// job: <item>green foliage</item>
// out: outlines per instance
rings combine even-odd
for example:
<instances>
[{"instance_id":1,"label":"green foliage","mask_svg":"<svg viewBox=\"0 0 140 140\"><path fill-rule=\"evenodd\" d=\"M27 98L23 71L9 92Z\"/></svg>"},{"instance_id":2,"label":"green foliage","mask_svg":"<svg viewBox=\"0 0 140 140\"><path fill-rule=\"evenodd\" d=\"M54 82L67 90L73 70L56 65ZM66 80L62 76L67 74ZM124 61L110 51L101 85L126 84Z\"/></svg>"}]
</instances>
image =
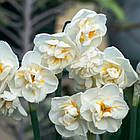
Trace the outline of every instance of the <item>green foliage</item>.
<instances>
[{"instance_id":1,"label":"green foliage","mask_svg":"<svg viewBox=\"0 0 140 140\"><path fill-rule=\"evenodd\" d=\"M108 9L112 11L116 16L120 22L124 21L125 19L124 13L122 9L115 0L95 0L100 6Z\"/></svg>"},{"instance_id":2,"label":"green foliage","mask_svg":"<svg viewBox=\"0 0 140 140\"><path fill-rule=\"evenodd\" d=\"M8 24L8 18L7 15L6 17L7 13L6 9L5 9L0 6L0 25L5 26Z\"/></svg>"},{"instance_id":3,"label":"green foliage","mask_svg":"<svg viewBox=\"0 0 140 140\"><path fill-rule=\"evenodd\" d=\"M123 10L115 0L78 0L76 1L85 2L93 2L99 5L99 7L105 8L111 10L115 15L120 22L124 21L125 20L125 16Z\"/></svg>"}]
</instances>

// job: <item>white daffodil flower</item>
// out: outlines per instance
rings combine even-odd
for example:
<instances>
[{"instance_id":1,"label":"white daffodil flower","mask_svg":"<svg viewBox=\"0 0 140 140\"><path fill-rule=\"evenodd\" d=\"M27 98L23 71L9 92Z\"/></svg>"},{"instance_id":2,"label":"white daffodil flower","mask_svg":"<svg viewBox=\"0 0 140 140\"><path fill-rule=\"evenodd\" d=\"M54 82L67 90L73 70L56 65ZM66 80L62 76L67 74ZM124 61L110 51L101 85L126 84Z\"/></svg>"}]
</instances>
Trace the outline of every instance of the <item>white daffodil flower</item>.
<instances>
[{"instance_id":1,"label":"white daffodil flower","mask_svg":"<svg viewBox=\"0 0 140 140\"><path fill-rule=\"evenodd\" d=\"M3 94L0 94L0 115L3 116L11 117L16 120L19 120L26 116L27 116L27 114L21 104L17 96L14 94L8 91L4 91Z\"/></svg>"},{"instance_id":2,"label":"white daffodil flower","mask_svg":"<svg viewBox=\"0 0 140 140\"><path fill-rule=\"evenodd\" d=\"M82 119L81 118L80 114L81 98L81 92L70 97L69 96L61 97L56 97L52 99L51 105L51 109L49 113L49 117L51 121L55 124L56 129L62 136L66 137L70 137L80 135L86 136L87 130L87 126L86 122Z\"/></svg>"},{"instance_id":3,"label":"white daffodil flower","mask_svg":"<svg viewBox=\"0 0 140 140\"><path fill-rule=\"evenodd\" d=\"M100 71L103 64L103 53L97 49L96 48L93 52L93 50L87 51L88 52L84 55L81 55L81 57L74 60L71 64L67 69L69 72L69 78L75 79L76 83L75 89L77 90L75 91L83 91L81 90L91 88L95 86L95 78L94 78Z\"/></svg>"},{"instance_id":4,"label":"white daffodil flower","mask_svg":"<svg viewBox=\"0 0 140 140\"><path fill-rule=\"evenodd\" d=\"M120 88L125 89L123 88L129 87L135 83L137 81L138 77L137 73L135 72L130 63L128 59L124 58L124 57L120 51L117 48L113 47L109 47L104 50L104 63L99 74L96 78L96 83L98 87L99 87L108 83L112 83L117 84Z\"/></svg>"},{"instance_id":5,"label":"white daffodil flower","mask_svg":"<svg viewBox=\"0 0 140 140\"><path fill-rule=\"evenodd\" d=\"M41 57L39 53L31 51L28 51L24 56L22 61L22 65L15 75L15 88L12 84L12 86L9 85L11 91L16 92L18 92L17 94L19 95L19 91L21 91L21 96L23 96L27 101L37 103L41 102L44 98L45 100L46 95L53 92L57 89L58 84L58 80L56 76L51 71L44 67L40 65L41 61Z\"/></svg>"},{"instance_id":6,"label":"white daffodil flower","mask_svg":"<svg viewBox=\"0 0 140 140\"><path fill-rule=\"evenodd\" d=\"M34 40L35 47L34 49L35 51L39 51L42 55L42 60L41 64L46 67L47 67L51 70L55 72L56 74L62 72L63 69L67 66L68 66L78 53L76 50L75 45L69 38L68 36L67 36L63 33L57 33L52 35L46 34L40 34L36 35L35 39Z\"/></svg>"},{"instance_id":7,"label":"white daffodil flower","mask_svg":"<svg viewBox=\"0 0 140 140\"><path fill-rule=\"evenodd\" d=\"M82 118L83 117L87 122L88 120L88 128L92 133L97 134L101 134L107 131L108 132L116 132L120 127L122 123L122 119L127 115L129 109L126 102L124 101L123 97L120 96L120 91L117 85L113 84L108 84L101 88L94 88L88 89L85 93L81 95L81 101L82 105L80 110Z\"/></svg>"},{"instance_id":8,"label":"white daffodil flower","mask_svg":"<svg viewBox=\"0 0 140 140\"><path fill-rule=\"evenodd\" d=\"M73 75L73 73L78 74L81 78L85 78L89 77L94 76L99 73L100 70L103 63L103 53L97 49L93 50L95 51L89 51L84 55L77 59L75 59L71 64L69 69L68 67L69 72L70 72L69 74L70 78L74 78Z\"/></svg>"},{"instance_id":9,"label":"white daffodil flower","mask_svg":"<svg viewBox=\"0 0 140 140\"><path fill-rule=\"evenodd\" d=\"M79 49L81 53L83 53L87 50L91 48L95 48L101 44L102 38L105 34L107 30L106 25L105 27L106 21L106 16L103 14L98 14L95 12L90 10L84 9L82 9L74 16L71 22L72 23L67 24L67 25L64 31L71 39L71 40L75 42L75 43Z\"/></svg>"},{"instance_id":10,"label":"white daffodil flower","mask_svg":"<svg viewBox=\"0 0 140 140\"><path fill-rule=\"evenodd\" d=\"M15 55L10 47L6 42L2 41L0 41L0 93L2 93L6 87L8 82L11 80L14 75L15 71L18 69L19 65L17 56Z\"/></svg>"}]
</instances>

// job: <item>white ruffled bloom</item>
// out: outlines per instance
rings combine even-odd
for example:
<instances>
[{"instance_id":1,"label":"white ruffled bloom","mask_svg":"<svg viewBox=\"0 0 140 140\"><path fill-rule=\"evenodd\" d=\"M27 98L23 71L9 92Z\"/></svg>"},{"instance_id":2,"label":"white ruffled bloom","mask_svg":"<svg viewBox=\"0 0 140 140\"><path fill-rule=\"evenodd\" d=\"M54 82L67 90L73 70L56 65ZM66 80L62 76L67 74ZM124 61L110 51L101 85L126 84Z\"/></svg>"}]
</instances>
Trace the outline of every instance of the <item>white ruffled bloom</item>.
<instances>
[{"instance_id":1,"label":"white ruffled bloom","mask_svg":"<svg viewBox=\"0 0 140 140\"><path fill-rule=\"evenodd\" d=\"M27 114L21 104L17 96L14 94L8 91L4 91L4 93L2 94L0 94L0 115L2 116L13 117L13 119L18 120L22 119L23 117L27 116Z\"/></svg>"},{"instance_id":2,"label":"white ruffled bloom","mask_svg":"<svg viewBox=\"0 0 140 140\"><path fill-rule=\"evenodd\" d=\"M89 51L84 55L77 59L73 61L68 70L69 70L70 73L69 74L70 78L74 78L73 75L73 73L77 74L82 78L87 78L93 76L94 76L99 73L100 70L103 63L103 53L100 51L96 49L93 51Z\"/></svg>"},{"instance_id":3,"label":"white ruffled bloom","mask_svg":"<svg viewBox=\"0 0 140 140\"><path fill-rule=\"evenodd\" d=\"M16 93L20 96L23 96L27 101L32 102L38 103L42 101L47 95L48 94L54 92L57 88L58 84L58 80L56 76L51 71L44 67L40 65L41 61L41 57L39 53L31 51L28 51L24 56L22 61L22 65L15 75L15 86L12 85L12 82L9 86L11 90L12 91ZM19 95L19 91L20 93L22 95Z\"/></svg>"},{"instance_id":4,"label":"white ruffled bloom","mask_svg":"<svg viewBox=\"0 0 140 140\"><path fill-rule=\"evenodd\" d=\"M113 47L109 47L104 50L104 63L99 74L96 78L96 83L99 87L108 83L112 83L117 84L120 88L125 89L123 88L129 87L135 83L137 81L138 77L137 73L135 72L130 63L128 59L124 58L124 57L120 51L117 48Z\"/></svg>"},{"instance_id":5,"label":"white ruffled bloom","mask_svg":"<svg viewBox=\"0 0 140 140\"><path fill-rule=\"evenodd\" d=\"M116 132L120 127L122 123L122 119L127 115L129 109L126 102L124 101L123 97L120 96L120 91L116 84L108 84L101 88L92 88L88 90L83 94L82 93L81 98L82 106L80 110L81 114L81 115L87 122L88 120L88 128L92 133L96 134L100 134L106 132Z\"/></svg>"},{"instance_id":6,"label":"white ruffled bloom","mask_svg":"<svg viewBox=\"0 0 140 140\"><path fill-rule=\"evenodd\" d=\"M78 90L79 88L79 90L86 89L93 87L95 84L95 78L94 78L100 71L103 64L103 53L97 49L96 48L93 52L93 50L87 51L88 52L84 55L81 55L81 57L74 60L68 68L67 70L69 71L69 77L75 79L76 83L76 87L74 87Z\"/></svg>"},{"instance_id":7,"label":"white ruffled bloom","mask_svg":"<svg viewBox=\"0 0 140 140\"><path fill-rule=\"evenodd\" d=\"M34 38L35 49L33 50L41 52L42 58L42 62L41 62L43 66L48 67L51 71L52 69L55 73L59 73L67 66L68 66L75 57L77 53L76 52L75 44L70 40L68 36L67 36L63 33L57 33L52 35L46 34L40 34L36 35L35 40Z\"/></svg>"},{"instance_id":8,"label":"white ruffled bloom","mask_svg":"<svg viewBox=\"0 0 140 140\"><path fill-rule=\"evenodd\" d=\"M107 29L106 28L105 23L106 25L106 16L103 14L98 14L95 12L90 10L84 9L82 9L74 16L71 22L66 27L64 31L71 39L71 40L75 42L75 43L79 49L81 53L82 53L91 48L95 48L101 44L102 38L105 34Z\"/></svg>"},{"instance_id":9,"label":"white ruffled bloom","mask_svg":"<svg viewBox=\"0 0 140 140\"><path fill-rule=\"evenodd\" d=\"M70 137L79 135L83 135L86 136L87 131L87 127L86 123L83 119L82 120L80 115L81 97L81 92L70 97L69 96L61 97L56 97L52 99L51 108L50 112L49 113L49 117L51 121L55 124L56 129L62 136L66 137Z\"/></svg>"},{"instance_id":10,"label":"white ruffled bloom","mask_svg":"<svg viewBox=\"0 0 140 140\"><path fill-rule=\"evenodd\" d=\"M14 75L15 71L18 69L19 65L17 56L15 55L10 47L6 42L2 41L0 41L0 93L2 93L6 87L8 82L11 80Z\"/></svg>"}]
</instances>

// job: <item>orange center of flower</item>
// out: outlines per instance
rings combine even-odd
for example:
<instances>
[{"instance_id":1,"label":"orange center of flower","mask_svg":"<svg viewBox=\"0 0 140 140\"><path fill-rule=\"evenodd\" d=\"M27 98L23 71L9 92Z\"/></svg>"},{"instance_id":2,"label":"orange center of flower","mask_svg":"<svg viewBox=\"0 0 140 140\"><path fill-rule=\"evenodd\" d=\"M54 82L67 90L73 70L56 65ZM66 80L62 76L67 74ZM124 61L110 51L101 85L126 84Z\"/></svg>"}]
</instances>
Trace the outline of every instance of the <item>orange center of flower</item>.
<instances>
[{"instance_id":1,"label":"orange center of flower","mask_svg":"<svg viewBox=\"0 0 140 140\"><path fill-rule=\"evenodd\" d=\"M2 63L0 63L0 74L3 72Z\"/></svg>"},{"instance_id":2,"label":"orange center of flower","mask_svg":"<svg viewBox=\"0 0 140 140\"><path fill-rule=\"evenodd\" d=\"M81 32L80 41L81 43L87 41L87 39L83 32Z\"/></svg>"},{"instance_id":3,"label":"orange center of flower","mask_svg":"<svg viewBox=\"0 0 140 140\"><path fill-rule=\"evenodd\" d=\"M107 112L112 113L112 109L114 108L118 108L118 106L110 107L106 107L104 103L103 102L99 103L97 103L99 102L95 103L100 105L100 110L102 113L102 115Z\"/></svg>"}]
</instances>

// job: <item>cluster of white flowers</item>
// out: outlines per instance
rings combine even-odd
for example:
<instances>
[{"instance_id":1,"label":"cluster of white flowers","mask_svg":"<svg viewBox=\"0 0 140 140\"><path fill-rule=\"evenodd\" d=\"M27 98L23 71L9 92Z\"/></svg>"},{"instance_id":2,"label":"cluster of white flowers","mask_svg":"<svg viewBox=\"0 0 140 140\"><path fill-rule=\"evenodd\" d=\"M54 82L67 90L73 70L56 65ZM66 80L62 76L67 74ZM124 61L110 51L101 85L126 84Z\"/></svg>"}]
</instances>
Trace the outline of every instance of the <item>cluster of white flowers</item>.
<instances>
[{"instance_id":1,"label":"cluster of white flowers","mask_svg":"<svg viewBox=\"0 0 140 140\"><path fill-rule=\"evenodd\" d=\"M55 125L56 129L61 135L65 137L80 136L86 136L88 131L94 134L101 134L107 132L116 132L120 127L122 123L122 119L124 119L128 112L129 108L123 97L123 91L126 87L130 87L136 82L138 78L137 74L132 67L128 59L124 58L123 54L116 48L114 46L106 48L103 52L99 50L98 46L101 44L102 38L105 34L107 30L106 27L106 16L103 14L97 14L96 12L84 9L82 9L72 19L71 23L67 24L64 33L73 43L75 47L71 46L73 51L73 55L69 55L71 59L70 63L67 63L66 68L69 72L69 78L75 79L76 83L75 89L78 93L70 97L67 96L63 97L56 97L52 99L51 110L49 114L50 119ZM48 50L43 48L47 47L52 48L52 46L44 45L47 41L43 42L41 54L45 49L48 54ZM57 49L56 45L53 52L54 53ZM59 68L65 65L60 64ZM58 65L61 59L57 61ZM37 47L41 50L41 46ZM66 59L65 57L65 61L70 62ZM54 58L55 55L51 53ZM56 64L56 57L54 61Z\"/></svg>"},{"instance_id":2,"label":"cluster of white flowers","mask_svg":"<svg viewBox=\"0 0 140 140\"><path fill-rule=\"evenodd\" d=\"M58 84L58 80L54 73L46 67L42 66L41 64L42 56L36 51L30 51L25 54L22 60L21 67L19 67L18 57L14 54L10 47L6 42L2 41L0 41L0 91L0 115L3 116L12 117L17 120L21 119L22 117L27 116L27 114L24 109L21 105L19 98L23 97L23 98L29 102L34 103L38 103L45 99L46 95L53 92L57 89Z\"/></svg>"},{"instance_id":3,"label":"cluster of white flowers","mask_svg":"<svg viewBox=\"0 0 140 140\"><path fill-rule=\"evenodd\" d=\"M95 134L101 134L105 132L116 132L120 127L123 119L127 115L129 108L123 97L123 89L132 85L136 82L138 78L137 74L133 69L128 59L127 60L117 48L113 47L106 48L103 53L97 47L102 43L102 38L106 33L107 29L106 26L106 16L103 14L98 14L93 11L82 9L75 15L70 23L66 25L64 32L50 35L45 33L37 35L34 40L35 46L33 50L26 53L22 60L21 67L19 67L19 63L16 55L12 51L10 47L7 43L0 41L0 110L0 114L17 119L27 115L27 114L21 105L19 98L23 97L26 101L33 103L38 103L44 100L47 94L54 92L57 88L59 83L56 74L61 73L65 67L69 72L69 78L75 79L76 83L75 90L79 92L70 97L69 96L52 98L51 109L49 115L50 119L55 125L57 131L64 137L79 136L86 136L88 131Z\"/></svg>"}]
</instances>

